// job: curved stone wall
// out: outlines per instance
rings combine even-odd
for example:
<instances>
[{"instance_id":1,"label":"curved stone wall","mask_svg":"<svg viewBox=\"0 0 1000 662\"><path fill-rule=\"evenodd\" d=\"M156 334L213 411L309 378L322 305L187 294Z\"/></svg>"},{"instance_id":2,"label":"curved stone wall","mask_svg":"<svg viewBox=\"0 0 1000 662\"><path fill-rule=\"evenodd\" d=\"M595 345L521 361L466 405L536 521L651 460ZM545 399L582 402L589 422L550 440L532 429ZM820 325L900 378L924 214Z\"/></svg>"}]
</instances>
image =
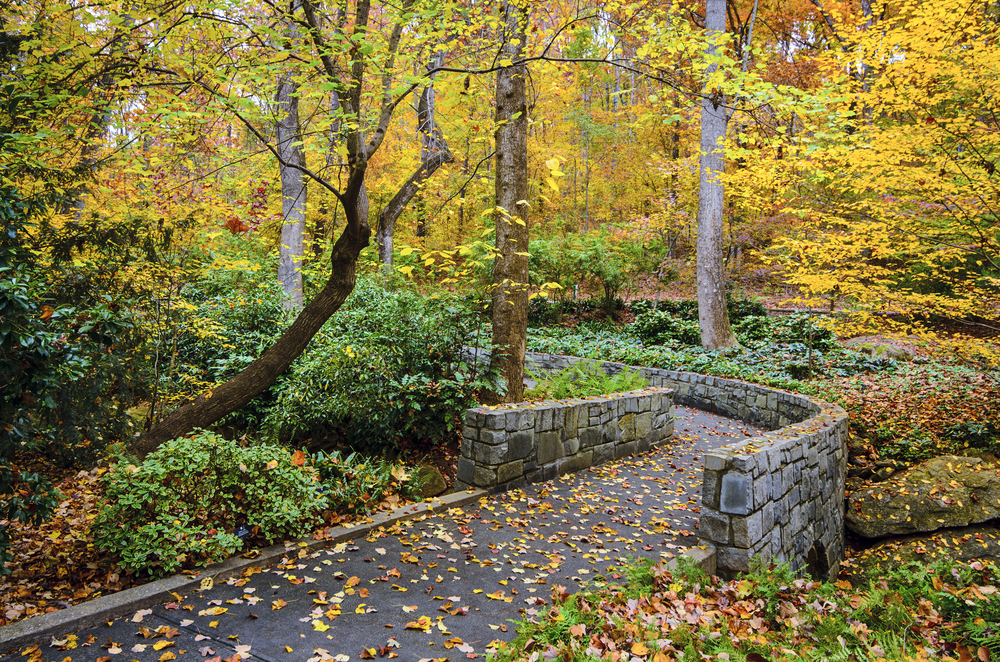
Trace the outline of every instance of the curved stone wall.
<instances>
[{"instance_id":1,"label":"curved stone wall","mask_svg":"<svg viewBox=\"0 0 1000 662\"><path fill-rule=\"evenodd\" d=\"M814 576L824 578L835 575L844 550L844 497L847 457L848 414L840 407L814 398L735 380L679 371L640 367L544 353L527 353L525 365L536 371L555 372L579 361L598 363L609 375L627 369L643 371L651 386L673 391L673 402L735 418L772 431L761 436L748 438L706 454L704 464L699 534L704 543L716 547L718 572L725 575L747 570L753 555L789 563L793 569L804 569ZM543 474L524 474L527 482L550 478ZM466 420L476 422L477 409L467 412ZM464 452L470 471L478 463Z\"/></svg>"}]
</instances>

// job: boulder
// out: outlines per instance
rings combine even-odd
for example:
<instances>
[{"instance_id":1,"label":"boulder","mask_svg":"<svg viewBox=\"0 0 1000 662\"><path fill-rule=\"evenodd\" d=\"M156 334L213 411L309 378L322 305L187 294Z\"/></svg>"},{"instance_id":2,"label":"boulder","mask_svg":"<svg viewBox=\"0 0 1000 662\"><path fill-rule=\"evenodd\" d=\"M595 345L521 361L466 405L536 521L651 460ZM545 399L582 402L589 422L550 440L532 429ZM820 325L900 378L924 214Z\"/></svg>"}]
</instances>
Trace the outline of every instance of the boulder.
<instances>
[{"instance_id":1,"label":"boulder","mask_svg":"<svg viewBox=\"0 0 1000 662\"><path fill-rule=\"evenodd\" d=\"M948 456L941 456L927 461L880 484L857 491L849 496L845 520L846 526L858 535L868 538L928 532L943 528L967 526L1000 517L1000 468L977 458Z\"/></svg>"},{"instance_id":2,"label":"boulder","mask_svg":"<svg viewBox=\"0 0 1000 662\"><path fill-rule=\"evenodd\" d=\"M440 470L432 466L420 466L415 469L410 479L412 487L409 493L414 497L425 499L440 495L448 489L448 485Z\"/></svg>"}]
</instances>

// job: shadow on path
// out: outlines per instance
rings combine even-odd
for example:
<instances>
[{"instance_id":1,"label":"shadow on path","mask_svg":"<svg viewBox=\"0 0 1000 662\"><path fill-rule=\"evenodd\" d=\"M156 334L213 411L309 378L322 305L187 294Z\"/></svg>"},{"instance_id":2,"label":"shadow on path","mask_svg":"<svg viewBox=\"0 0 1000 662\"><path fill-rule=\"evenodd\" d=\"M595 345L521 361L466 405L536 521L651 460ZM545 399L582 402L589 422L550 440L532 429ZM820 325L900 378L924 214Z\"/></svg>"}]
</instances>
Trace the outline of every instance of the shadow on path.
<instances>
[{"instance_id":1,"label":"shadow on path","mask_svg":"<svg viewBox=\"0 0 1000 662\"><path fill-rule=\"evenodd\" d=\"M228 659L238 653L245 659L277 662L334 659L340 662L385 656L408 662L428 658L483 659L492 640L513 640L516 620L547 610L552 586L559 585L573 591L580 583L609 573L632 557L673 558L695 543L703 452L760 432L745 423L678 406L675 438L652 452L483 500L476 504L404 522L361 539L312 552L289 543L285 561L201 591L177 596L176 602L75 634L29 653L8 656L0 662L19 660L108 662Z\"/></svg>"}]
</instances>

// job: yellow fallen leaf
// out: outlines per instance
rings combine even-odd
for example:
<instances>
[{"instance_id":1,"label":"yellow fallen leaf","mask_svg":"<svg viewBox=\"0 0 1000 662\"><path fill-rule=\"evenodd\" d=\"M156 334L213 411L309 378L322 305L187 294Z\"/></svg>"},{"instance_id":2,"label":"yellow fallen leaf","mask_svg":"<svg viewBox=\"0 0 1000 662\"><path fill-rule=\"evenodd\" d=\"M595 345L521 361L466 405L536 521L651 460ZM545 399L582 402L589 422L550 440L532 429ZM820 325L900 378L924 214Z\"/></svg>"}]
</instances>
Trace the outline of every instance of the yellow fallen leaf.
<instances>
[{"instance_id":1,"label":"yellow fallen leaf","mask_svg":"<svg viewBox=\"0 0 1000 662\"><path fill-rule=\"evenodd\" d=\"M330 629L330 627L322 621L315 618L311 623L315 631L324 632Z\"/></svg>"},{"instance_id":2,"label":"yellow fallen leaf","mask_svg":"<svg viewBox=\"0 0 1000 662\"><path fill-rule=\"evenodd\" d=\"M289 646L286 645L284 648L285 648L286 652L291 653L293 652L293 649Z\"/></svg>"},{"instance_id":3,"label":"yellow fallen leaf","mask_svg":"<svg viewBox=\"0 0 1000 662\"><path fill-rule=\"evenodd\" d=\"M177 655L169 651L164 653L158 658L159 662L168 662L172 660L176 659Z\"/></svg>"},{"instance_id":4,"label":"yellow fallen leaf","mask_svg":"<svg viewBox=\"0 0 1000 662\"><path fill-rule=\"evenodd\" d=\"M433 624L431 618L427 616L421 616L416 621L410 622L405 625L405 629L420 630L427 632L429 632Z\"/></svg>"},{"instance_id":5,"label":"yellow fallen leaf","mask_svg":"<svg viewBox=\"0 0 1000 662\"><path fill-rule=\"evenodd\" d=\"M176 645L174 641L166 640L162 640L153 644L153 649L158 651L168 647L174 646Z\"/></svg>"},{"instance_id":6,"label":"yellow fallen leaf","mask_svg":"<svg viewBox=\"0 0 1000 662\"><path fill-rule=\"evenodd\" d=\"M631 648L631 653L636 656L640 657L645 656L649 654L649 649L641 642L634 642Z\"/></svg>"}]
</instances>

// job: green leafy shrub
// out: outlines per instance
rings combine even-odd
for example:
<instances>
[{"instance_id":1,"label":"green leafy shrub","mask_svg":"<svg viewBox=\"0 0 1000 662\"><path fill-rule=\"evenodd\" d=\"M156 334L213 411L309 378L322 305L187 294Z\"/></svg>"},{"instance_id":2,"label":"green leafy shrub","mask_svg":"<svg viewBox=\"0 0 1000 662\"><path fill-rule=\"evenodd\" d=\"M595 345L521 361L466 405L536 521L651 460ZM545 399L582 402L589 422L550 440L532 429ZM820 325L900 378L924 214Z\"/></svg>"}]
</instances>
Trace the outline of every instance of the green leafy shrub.
<instances>
[{"instance_id":1,"label":"green leafy shrub","mask_svg":"<svg viewBox=\"0 0 1000 662\"><path fill-rule=\"evenodd\" d=\"M91 526L96 546L113 554L123 568L160 575L175 571L187 563L204 564L229 557L244 544L235 531L239 525L247 527L254 538L266 541L307 533L327 504L327 498L317 490L319 477L311 467L298 466L286 449L266 444L244 447L207 431L199 431L191 438L171 440L154 451L138 466L123 458L104 477L107 503Z\"/></svg>"},{"instance_id":2,"label":"green leafy shrub","mask_svg":"<svg viewBox=\"0 0 1000 662\"><path fill-rule=\"evenodd\" d=\"M393 448L405 439L432 445L457 432L466 408L477 405L476 396L480 390L499 388L497 375L473 361L465 361L464 346L475 345L479 326L478 316L451 296L425 297L406 290L390 291L371 281L359 281L349 301L314 338L307 350L273 388L276 398L265 419L265 429L272 438L297 440L332 434L350 445L366 448Z\"/></svg>"},{"instance_id":3,"label":"green leafy shrub","mask_svg":"<svg viewBox=\"0 0 1000 662\"><path fill-rule=\"evenodd\" d=\"M632 325L635 333L645 342L655 344L673 344L696 345L701 343L699 321L676 316L672 313L659 310L649 310L638 315Z\"/></svg>"},{"instance_id":4,"label":"green leafy shrub","mask_svg":"<svg viewBox=\"0 0 1000 662\"><path fill-rule=\"evenodd\" d=\"M576 363L558 372L541 376L530 373L537 383L530 389L525 392L525 399L532 400L560 399L582 397L630 391L647 387L649 381L638 371L624 370L613 375L609 375L598 365L591 363Z\"/></svg>"},{"instance_id":5,"label":"green leafy shrub","mask_svg":"<svg viewBox=\"0 0 1000 662\"><path fill-rule=\"evenodd\" d=\"M831 330L823 326L813 317L798 313L775 317L761 316L747 316L734 324L734 331L741 342L760 341L787 343L800 343L814 348L827 350L837 348L836 337Z\"/></svg>"}]
</instances>

